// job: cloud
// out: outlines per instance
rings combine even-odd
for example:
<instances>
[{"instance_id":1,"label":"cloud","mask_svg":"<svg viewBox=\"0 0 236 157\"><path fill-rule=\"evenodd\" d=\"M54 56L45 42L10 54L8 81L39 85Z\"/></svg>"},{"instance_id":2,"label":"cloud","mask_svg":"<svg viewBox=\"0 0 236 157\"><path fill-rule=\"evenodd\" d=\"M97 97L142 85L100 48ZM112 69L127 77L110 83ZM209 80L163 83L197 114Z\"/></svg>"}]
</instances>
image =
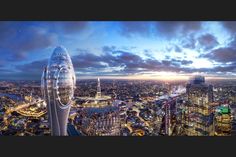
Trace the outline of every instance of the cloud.
<instances>
[{"instance_id":1,"label":"cloud","mask_svg":"<svg viewBox=\"0 0 236 157\"><path fill-rule=\"evenodd\" d=\"M185 48L191 49L195 49L196 47L196 42L197 42L193 35L190 35L186 37L181 41L181 45Z\"/></svg>"},{"instance_id":2,"label":"cloud","mask_svg":"<svg viewBox=\"0 0 236 157\"><path fill-rule=\"evenodd\" d=\"M224 47L226 48L221 48L214 50L211 52L205 55L202 56L218 62L224 62L222 63L231 62L235 62L236 60L236 49L235 49L231 47Z\"/></svg>"},{"instance_id":3,"label":"cloud","mask_svg":"<svg viewBox=\"0 0 236 157\"><path fill-rule=\"evenodd\" d=\"M142 21L137 22L131 21L133 22L120 22L121 27L121 31L120 32L123 36L130 37L134 35L149 36L150 34L151 22L140 22Z\"/></svg>"},{"instance_id":4,"label":"cloud","mask_svg":"<svg viewBox=\"0 0 236 157\"><path fill-rule=\"evenodd\" d=\"M36 68L34 72L35 73L31 73L33 70L34 69L28 70L32 67L28 67L24 69L20 70L16 69L17 70L6 68L2 67L4 68L0 68L0 74L1 72L0 79L3 80L40 80L42 72L42 68L40 72L38 68L36 72ZM32 68L34 68L33 66Z\"/></svg>"},{"instance_id":5,"label":"cloud","mask_svg":"<svg viewBox=\"0 0 236 157\"><path fill-rule=\"evenodd\" d=\"M35 75L37 76L42 74L44 67L47 66L48 62L48 59L43 59L45 60L33 61L33 62L21 65L17 65L15 68L19 71L22 72L32 74L32 76Z\"/></svg>"},{"instance_id":6,"label":"cloud","mask_svg":"<svg viewBox=\"0 0 236 157\"><path fill-rule=\"evenodd\" d=\"M197 38L198 42L203 49L205 50L209 50L213 48L219 44L216 38L216 37L211 34L207 33L208 34L205 34L199 37L198 36L198 40Z\"/></svg>"},{"instance_id":7,"label":"cloud","mask_svg":"<svg viewBox=\"0 0 236 157\"><path fill-rule=\"evenodd\" d=\"M164 21L162 22L156 22L156 29L162 34L167 37L175 37L178 33L182 35L186 35L193 32L201 30L202 22L192 21Z\"/></svg>"},{"instance_id":8,"label":"cloud","mask_svg":"<svg viewBox=\"0 0 236 157\"><path fill-rule=\"evenodd\" d=\"M14 71L4 68L1 67L0 69L0 73L3 74L5 74L13 72Z\"/></svg>"},{"instance_id":9,"label":"cloud","mask_svg":"<svg viewBox=\"0 0 236 157\"><path fill-rule=\"evenodd\" d=\"M179 69L175 67L173 66L175 66L171 61L165 60L164 60L161 62L149 56L148 59L144 59L141 57L131 52L129 52L118 50L113 48L109 48L110 52L106 51L105 55L100 58L107 59L102 61L108 63L108 66L111 67L120 66L124 68L119 72L133 74L140 72L147 71L163 71L161 70L179 71ZM108 50L107 46L105 50Z\"/></svg>"},{"instance_id":10,"label":"cloud","mask_svg":"<svg viewBox=\"0 0 236 157\"><path fill-rule=\"evenodd\" d=\"M182 45L179 46L175 44L171 43L170 45L169 43L167 47L166 45L166 52L170 52L173 51L178 53L182 52L182 47L179 47Z\"/></svg>"},{"instance_id":11,"label":"cloud","mask_svg":"<svg viewBox=\"0 0 236 157\"><path fill-rule=\"evenodd\" d=\"M233 40L226 46L225 47L221 47L217 49L215 49L210 52L206 54L202 55L200 56L204 58L204 57L218 62L224 63L231 62L235 62L236 64L236 36L234 36Z\"/></svg>"},{"instance_id":12,"label":"cloud","mask_svg":"<svg viewBox=\"0 0 236 157\"><path fill-rule=\"evenodd\" d=\"M116 47L114 46L103 46L102 49L102 51L107 53L108 52L112 52L116 50Z\"/></svg>"},{"instance_id":13,"label":"cloud","mask_svg":"<svg viewBox=\"0 0 236 157\"><path fill-rule=\"evenodd\" d=\"M81 74L79 75L109 75L120 74L125 75L136 74L141 72L152 71L181 71L182 69L174 64L174 62L165 60L161 62L157 60L152 58L144 59L137 55L130 52L122 51L120 50L108 51L107 47L106 47L103 54L99 55L95 55L94 53L89 52L86 50L77 49L81 52L79 54L71 57L75 70ZM36 61L22 65L18 65L15 67L18 73L18 74L22 73L22 75L26 74L33 78L40 78L43 69L47 64L47 60L40 60ZM184 61L177 61L175 62L184 63Z\"/></svg>"},{"instance_id":14,"label":"cloud","mask_svg":"<svg viewBox=\"0 0 236 157\"><path fill-rule=\"evenodd\" d=\"M43 49L51 46L55 44L57 40L57 36L55 34L48 32L46 28L45 28L34 26L30 23L27 23L27 25L24 25L24 23L16 22L0 22L0 39L2 40L0 43L0 51L6 53L8 53L4 55L8 56L9 61L17 61L24 60L28 55L30 53L33 51Z\"/></svg>"},{"instance_id":15,"label":"cloud","mask_svg":"<svg viewBox=\"0 0 236 157\"><path fill-rule=\"evenodd\" d=\"M80 32L88 28L89 24L89 22L83 21L67 21L63 22L55 23L61 26L64 32L69 34L73 33Z\"/></svg>"},{"instance_id":16,"label":"cloud","mask_svg":"<svg viewBox=\"0 0 236 157\"><path fill-rule=\"evenodd\" d=\"M194 63L192 62L194 61L183 60L181 62L182 65L186 65Z\"/></svg>"},{"instance_id":17,"label":"cloud","mask_svg":"<svg viewBox=\"0 0 236 157\"><path fill-rule=\"evenodd\" d=\"M54 45L56 41L56 36L52 34L50 34L41 29L37 28L29 28L24 34L24 36L20 37L19 38L19 42L15 43L16 44L12 46L12 49L17 57L17 59L24 59L28 53L35 50L42 49L49 47L52 45Z\"/></svg>"},{"instance_id":18,"label":"cloud","mask_svg":"<svg viewBox=\"0 0 236 157\"><path fill-rule=\"evenodd\" d=\"M97 76L101 75L106 76L112 76L116 75L123 76L131 75L140 74L148 72L161 72L161 71L182 73L183 74L187 74L195 72L202 72L212 74L219 72L225 73L226 72L235 72L236 68L236 64L232 64L225 66L217 66L213 68L191 68L184 66L194 63L189 60L177 60L179 59L164 60L160 61L152 58L144 59L137 55L130 52L123 51L115 49L114 51L106 51L109 49L103 49L104 53L100 55L96 55L92 53L87 50L83 50L79 49L80 53L77 55L71 57L75 70L78 74L78 76ZM20 78L23 78L23 76L30 78L39 79L41 78L42 71L44 66L47 65L47 60L40 60L36 61L22 65L16 65L16 71L14 75ZM7 76L13 76L13 72L12 74Z\"/></svg>"},{"instance_id":19,"label":"cloud","mask_svg":"<svg viewBox=\"0 0 236 157\"><path fill-rule=\"evenodd\" d=\"M181 60L173 59L171 60L172 64L174 63L177 63L181 65L188 65L193 63L193 61L187 60ZM175 65L177 64L174 64L174 66Z\"/></svg>"},{"instance_id":20,"label":"cloud","mask_svg":"<svg viewBox=\"0 0 236 157\"><path fill-rule=\"evenodd\" d=\"M11 61L16 61L20 60L25 59L30 52L37 50L46 48L51 46L55 46L57 43L58 33L63 32L66 34L72 34L78 32L80 32L88 28L89 24L89 22L77 21L69 21L65 22L37 22L39 23L31 22L0 22L0 41L1 39L0 45L1 51L7 51L11 57L10 56Z\"/></svg>"},{"instance_id":21,"label":"cloud","mask_svg":"<svg viewBox=\"0 0 236 157\"><path fill-rule=\"evenodd\" d=\"M46 55L40 53L46 52L45 49L55 45L58 41L65 42L67 46L74 48L73 42L79 42L75 44L81 44L84 49L77 49L76 55L71 56L75 69L81 75L121 75L138 74L144 72L155 72L162 71L188 73L197 72L206 72L204 73L235 71L236 53L236 37L230 36L233 41L224 47L218 48L219 44L217 40L221 38L222 32L218 32L218 27L209 31L217 31L209 35L208 28L215 27L214 24L209 27L202 27L204 22L190 21L181 21L137 22L112 22L105 26L104 22L98 25L94 22L79 21L77 22L67 21L69 22L0 22L0 51L1 55L0 62L0 68L5 75L7 71L6 67L15 67L16 71L13 71L15 76L40 78L42 72L43 66L47 64L47 60L39 60ZM77 38L78 33L91 35L92 38L86 38L92 47L91 49L95 48L102 43L109 41L114 46L102 46L102 52L97 54L86 49L85 39L82 37ZM196 63L199 58L191 60L195 55L211 60L215 68L192 68L192 62ZM126 45L122 47L118 45L123 43L117 43L122 39L117 34L117 29L124 36L129 37L130 42ZM230 32L235 32L235 26L236 22L222 22L223 26ZM106 31L102 40L97 43L97 39L92 26L100 31ZM137 36L147 37L149 39L143 41ZM163 56L154 53L161 52L162 49L164 52ZM114 30L105 30L105 28L114 28ZM161 38L160 40L153 39L153 37ZM39 57L34 59L38 61L32 61L33 57ZM205 51L203 55L199 50ZM166 59L155 59L166 57ZM130 44L134 44L133 49ZM136 45L141 43L144 45ZM155 48L155 41L157 44ZM191 49L195 51L189 51Z\"/></svg>"},{"instance_id":22,"label":"cloud","mask_svg":"<svg viewBox=\"0 0 236 157\"><path fill-rule=\"evenodd\" d=\"M178 46L176 44L174 48L175 52L182 52L182 49Z\"/></svg>"},{"instance_id":23,"label":"cloud","mask_svg":"<svg viewBox=\"0 0 236 157\"><path fill-rule=\"evenodd\" d=\"M223 66L218 66L214 68L213 68L212 72L236 72L236 64L229 64L231 65Z\"/></svg>"},{"instance_id":24,"label":"cloud","mask_svg":"<svg viewBox=\"0 0 236 157\"><path fill-rule=\"evenodd\" d=\"M236 21L223 21L225 22L221 22L224 27L225 28L231 33L235 34L236 30Z\"/></svg>"},{"instance_id":25,"label":"cloud","mask_svg":"<svg viewBox=\"0 0 236 157\"><path fill-rule=\"evenodd\" d=\"M2 21L0 21L0 37L1 43L3 42L10 37L15 35L16 33L16 29L14 29L14 26L13 28L10 22Z\"/></svg>"},{"instance_id":26,"label":"cloud","mask_svg":"<svg viewBox=\"0 0 236 157\"><path fill-rule=\"evenodd\" d=\"M201 29L202 27L202 22L192 21L160 21L158 22L121 22L121 34L127 37L130 37L134 35L149 36L149 37L153 35L158 36L162 35L163 37L170 38L176 37L178 35L187 35L197 31Z\"/></svg>"},{"instance_id":27,"label":"cloud","mask_svg":"<svg viewBox=\"0 0 236 157\"><path fill-rule=\"evenodd\" d=\"M0 67L6 66L5 65L5 60L2 58L0 58Z\"/></svg>"}]
</instances>

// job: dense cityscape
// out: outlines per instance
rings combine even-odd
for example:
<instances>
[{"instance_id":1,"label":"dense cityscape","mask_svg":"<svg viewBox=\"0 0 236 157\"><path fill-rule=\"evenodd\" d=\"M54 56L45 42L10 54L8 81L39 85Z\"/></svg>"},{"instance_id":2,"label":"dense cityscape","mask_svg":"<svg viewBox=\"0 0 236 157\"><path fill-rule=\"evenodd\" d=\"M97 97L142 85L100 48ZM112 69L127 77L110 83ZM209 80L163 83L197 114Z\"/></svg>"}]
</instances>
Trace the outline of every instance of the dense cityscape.
<instances>
[{"instance_id":1,"label":"dense cityscape","mask_svg":"<svg viewBox=\"0 0 236 157\"><path fill-rule=\"evenodd\" d=\"M196 85L195 90L190 88L188 82L182 81L171 82L147 80L101 80L101 94L108 97L103 101L104 106L88 106L96 99L98 79L88 80L78 80L75 92L75 99L70 112L68 124L73 126L80 136L87 136L110 135L131 136L231 136L235 135L236 84L236 80L207 80L207 84L211 84L213 86L208 88L202 77L199 76L192 81L192 86ZM40 83L36 81L1 81L0 98L0 135L33 136L50 135L46 105L42 97ZM112 125L107 122L102 123L100 129L95 122L102 118L107 118L114 112L119 120L117 120L118 125ZM94 108L97 113L102 113L106 115L93 114L89 117L85 108ZM114 131L109 134L110 126L117 133L113 134ZM114 105L118 108L112 109L107 108Z\"/></svg>"},{"instance_id":2,"label":"dense cityscape","mask_svg":"<svg viewBox=\"0 0 236 157\"><path fill-rule=\"evenodd\" d=\"M0 21L0 28L0 136L232 136L236 135L236 25L236 21L105 21L64 21Z\"/></svg>"}]
</instances>

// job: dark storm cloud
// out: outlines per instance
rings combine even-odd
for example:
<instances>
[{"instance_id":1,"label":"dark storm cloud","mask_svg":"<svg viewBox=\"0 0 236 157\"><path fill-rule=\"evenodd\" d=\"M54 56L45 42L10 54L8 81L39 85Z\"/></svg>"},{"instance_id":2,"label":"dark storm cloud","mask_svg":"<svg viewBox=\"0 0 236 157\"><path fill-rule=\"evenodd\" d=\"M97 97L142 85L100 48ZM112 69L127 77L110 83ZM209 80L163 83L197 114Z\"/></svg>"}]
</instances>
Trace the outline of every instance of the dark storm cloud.
<instances>
[{"instance_id":1,"label":"dark storm cloud","mask_svg":"<svg viewBox=\"0 0 236 157\"><path fill-rule=\"evenodd\" d=\"M201 44L199 45L205 49L203 50L209 50L213 48L219 44L216 38L216 37L211 34L207 34L209 33L205 34L201 36L197 39L199 44Z\"/></svg>"}]
</instances>

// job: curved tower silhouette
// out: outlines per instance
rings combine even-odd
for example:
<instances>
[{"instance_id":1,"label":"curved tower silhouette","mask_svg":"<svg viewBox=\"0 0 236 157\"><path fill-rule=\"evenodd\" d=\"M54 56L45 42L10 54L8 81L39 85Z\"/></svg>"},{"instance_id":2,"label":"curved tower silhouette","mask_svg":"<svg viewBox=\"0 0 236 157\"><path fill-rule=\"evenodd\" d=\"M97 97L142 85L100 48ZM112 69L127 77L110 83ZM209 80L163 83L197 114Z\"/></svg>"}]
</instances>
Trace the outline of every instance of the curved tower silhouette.
<instances>
[{"instance_id":1,"label":"curved tower silhouette","mask_svg":"<svg viewBox=\"0 0 236 157\"><path fill-rule=\"evenodd\" d=\"M58 46L60 47L56 47L48 62L48 66L44 69L41 81L42 93L44 97L47 104L48 113L49 119L49 123L51 130L51 135L56 136L67 136L67 125L69 113L72 101L74 95L74 91L76 82L76 79L74 70L71 59L67 51L64 47Z\"/></svg>"}]
</instances>

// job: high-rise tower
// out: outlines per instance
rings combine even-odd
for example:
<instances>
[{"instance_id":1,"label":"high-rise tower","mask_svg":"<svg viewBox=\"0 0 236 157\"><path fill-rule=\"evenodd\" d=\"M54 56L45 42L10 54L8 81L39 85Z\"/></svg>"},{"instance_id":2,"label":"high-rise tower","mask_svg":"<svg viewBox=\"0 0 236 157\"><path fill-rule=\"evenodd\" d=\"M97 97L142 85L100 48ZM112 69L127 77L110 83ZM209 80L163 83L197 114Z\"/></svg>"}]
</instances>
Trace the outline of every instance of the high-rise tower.
<instances>
[{"instance_id":1,"label":"high-rise tower","mask_svg":"<svg viewBox=\"0 0 236 157\"><path fill-rule=\"evenodd\" d=\"M96 98L101 98L101 89L100 82L100 78L98 78L97 91Z\"/></svg>"},{"instance_id":2,"label":"high-rise tower","mask_svg":"<svg viewBox=\"0 0 236 157\"><path fill-rule=\"evenodd\" d=\"M186 134L192 136L206 136L213 135L213 120L214 116L212 107L211 103L213 102L213 86L205 83L205 78L202 76L195 76L186 87L186 92L189 103L190 104L186 106L187 108L186 116L187 114L186 123Z\"/></svg>"},{"instance_id":3,"label":"high-rise tower","mask_svg":"<svg viewBox=\"0 0 236 157\"><path fill-rule=\"evenodd\" d=\"M68 117L72 101L74 94L76 79L74 70L71 59L66 49L65 48L60 46L60 47L55 48L55 49L50 59L46 68L44 69L41 82L42 92L46 102L47 102L47 106L49 119L49 123L51 130L51 135L56 136L63 136L67 135L67 127Z\"/></svg>"},{"instance_id":4,"label":"high-rise tower","mask_svg":"<svg viewBox=\"0 0 236 157\"><path fill-rule=\"evenodd\" d=\"M95 96L96 97L80 97L78 98L84 101L85 100L86 101L79 106L83 107L78 111L78 115L80 115L76 118L79 122L80 121L77 126L77 129L82 131L83 134L90 136L116 136L120 135L121 123L119 106L115 103L113 101L111 97L112 96L102 95L101 93L101 89L100 80L98 77L97 88L97 92ZM75 123L77 123L76 120Z\"/></svg>"}]
</instances>

